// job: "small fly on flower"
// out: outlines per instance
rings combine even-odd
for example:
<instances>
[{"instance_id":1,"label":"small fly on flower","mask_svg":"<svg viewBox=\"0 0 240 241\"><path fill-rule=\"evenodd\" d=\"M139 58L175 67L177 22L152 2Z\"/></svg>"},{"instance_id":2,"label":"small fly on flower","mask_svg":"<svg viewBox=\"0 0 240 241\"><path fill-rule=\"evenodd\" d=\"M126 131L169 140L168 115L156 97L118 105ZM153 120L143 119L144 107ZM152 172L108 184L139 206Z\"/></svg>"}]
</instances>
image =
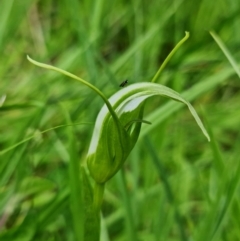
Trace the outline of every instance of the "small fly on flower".
<instances>
[{"instance_id":1,"label":"small fly on flower","mask_svg":"<svg viewBox=\"0 0 240 241\"><path fill-rule=\"evenodd\" d=\"M120 87L124 87L128 84L128 80L124 80L119 86Z\"/></svg>"}]
</instances>

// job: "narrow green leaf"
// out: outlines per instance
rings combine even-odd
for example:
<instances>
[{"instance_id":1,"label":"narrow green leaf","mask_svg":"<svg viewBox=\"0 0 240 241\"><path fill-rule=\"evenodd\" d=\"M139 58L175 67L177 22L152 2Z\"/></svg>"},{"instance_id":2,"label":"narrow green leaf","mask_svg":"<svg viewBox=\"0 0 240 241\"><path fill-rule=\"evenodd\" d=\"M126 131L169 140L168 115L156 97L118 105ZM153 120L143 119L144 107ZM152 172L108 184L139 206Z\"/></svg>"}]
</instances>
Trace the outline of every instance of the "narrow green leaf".
<instances>
[{"instance_id":1,"label":"narrow green leaf","mask_svg":"<svg viewBox=\"0 0 240 241\"><path fill-rule=\"evenodd\" d=\"M30 136L11 146L1 151L0 152L0 156L6 153L22 144L29 141L35 137L35 135L31 135L33 136ZM40 132L38 132L38 134L42 134L52 130L64 127L72 126L82 124L92 124L88 122L85 123L78 123L63 125L56 126Z\"/></svg>"},{"instance_id":2,"label":"narrow green leaf","mask_svg":"<svg viewBox=\"0 0 240 241\"><path fill-rule=\"evenodd\" d=\"M210 34L216 42L220 48L223 52L226 57L229 61L233 68L237 74L240 79L240 69L238 63L237 63L232 55L220 38L214 31L211 31L209 32Z\"/></svg>"},{"instance_id":3,"label":"narrow green leaf","mask_svg":"<svg viewBox=\"0 0 240 241\"><path fill-rule=\"evenodd\" d=\"M74 128L70 128L72 129L66 129L68 130L69 142L69 154L70 158L69 169L69 173L70 195L70 206L72 214L72 218L74 231L76 241L82 241L84 238L84 225L85 221L84 206L84 200L83 195L84 195L82 178L81 177L80 163L79 160L77 148L77 143L75 135ZM69 114L65 108L63 107L63 111L65 115L68 125L73 125Z\"/></svg>"}]
</instances>

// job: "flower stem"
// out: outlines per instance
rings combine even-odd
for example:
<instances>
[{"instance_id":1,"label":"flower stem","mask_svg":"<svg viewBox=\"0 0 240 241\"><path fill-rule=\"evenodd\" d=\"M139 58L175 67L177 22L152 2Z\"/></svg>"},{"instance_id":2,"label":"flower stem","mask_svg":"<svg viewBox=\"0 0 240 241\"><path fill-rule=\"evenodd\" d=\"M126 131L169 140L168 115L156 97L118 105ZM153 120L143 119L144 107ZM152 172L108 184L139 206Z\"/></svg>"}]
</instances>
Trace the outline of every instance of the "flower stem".
<instances>
[{"instance_id":1,"label":"flower stem","mask_svg":"<svg viewBox=\"0 0 240 241\"><path fill-rule=\"evenodd\" d=\"M96 212L97 215L99 215L99 211L100 213L103 197L105 184L103 184L95 182L94 191L93 203L93 207Z\"/></svg>"},{"instance_id":2,"label":"flower stem","mask_svg":"<svg viewBox=\"0 0 240 241\"><path fill-rule=\"evenodd\" d=\"M157 79L164 68L174 54L184 42L188 39L190 35L189 32L185 32L185 37L181 40L180 41L169 54L164 61L157 72L154 76L151 82L156 82Z\"/></svg>"}]
</instances>

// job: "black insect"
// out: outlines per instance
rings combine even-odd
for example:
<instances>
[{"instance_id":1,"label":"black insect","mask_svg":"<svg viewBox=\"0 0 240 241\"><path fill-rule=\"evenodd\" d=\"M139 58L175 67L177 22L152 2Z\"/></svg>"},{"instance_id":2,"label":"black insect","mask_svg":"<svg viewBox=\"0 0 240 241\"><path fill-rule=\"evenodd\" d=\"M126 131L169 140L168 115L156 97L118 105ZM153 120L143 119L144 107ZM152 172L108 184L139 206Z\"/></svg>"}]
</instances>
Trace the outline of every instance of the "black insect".
<instances>
[{"instance_id":1,"label":"black insect","mask_svg":"<svg viewBox=\"0 0 240 241\"><path fill-rule=\"evenodd\" d=\"M119 86L120 87L124 87L128 84L128 80L124 80Z\"/></svg>"}]
</instances>

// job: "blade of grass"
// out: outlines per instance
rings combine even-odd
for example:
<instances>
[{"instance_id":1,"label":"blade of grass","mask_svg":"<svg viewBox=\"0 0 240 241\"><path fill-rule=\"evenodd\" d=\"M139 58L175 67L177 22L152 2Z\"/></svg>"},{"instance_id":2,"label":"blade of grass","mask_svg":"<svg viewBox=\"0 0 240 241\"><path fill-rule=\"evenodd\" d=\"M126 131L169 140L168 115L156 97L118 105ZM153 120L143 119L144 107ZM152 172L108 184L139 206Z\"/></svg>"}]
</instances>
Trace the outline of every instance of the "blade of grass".
<instances>
[{"instance_id":1,"label":"blade of grass","mask_svg":"<svg viewBox=\"0 0 240 241\"><path fill-rule=\"evenodd\" d=\"M82 184L82 179L80 175L81 173L80 168L80 164L79 159L77 153L78 153L77 148L77 141L75 137L74 127L70 129L68 129L68 133L70 145L69 150L70 157L69 170L70 193L70 202L71 202L70 206L72 214L73 224L74 228L75 240L80 241L84 240L84 221L85 217L84 212L83 189ZM68 125L73 125L71 118L69 114L66 109L62 106L63 111Z\"/></svg>"},{"instance_id":2,"label":"blade of grass","mask_svg":"<svg viewBox=\"0 0 240 241\"><path fill-rule=\"evenodd\" d=\"M90 37L91 41L95 41L99 35L100 29L101 29L99 25L101 24L102 17L102 13L103 7L105 1L101 0L95 2L92 16L91 26L91 30Z\"/></svg>"},{"instance_id":3,"label":"blade of grass","mask_svg":"<svg viewBox=\"0 0 240 241\"><path fill-rule=\"evenodd\" d=\"M116 73L128 60L131 57L142 48L147 44L151 43L156 36L163 25L163 23L169 19L176 11L177 7L179 7L182 3L184 1L178 1L176 5L176 9L169 9L169 11L164 12L164 14L161 19L161 21L156 23L152 24L150 29L143 33L143 35L139 35L139 38L122 54L110 67L111 71L114 73Z\"/></svg>"},{"instance_id":4,"label":"blade of grass","mask_svg":"<svg viewBox=\"0 0 240 241\"><path fill-rule=\"evenodd\" d=\"M70 197L69 189L70 188L66 187L59 192L58 192L53 201L44 207L39 214L38 216L37 214L37 218L36 222L38 223L37 228L37 232L41 232L59 216L59 214L63 213L66 208L68 207L69 203L69 195Z\"/></svg>"},{"instance_id":5,"label":"blade of grass","mask_svg":"<svg viewBox=\"0 0 240 241\"><path fill-rule=\"evenodd\" d=\"M0 16L0 49L1 49L3 41L4 36L5 34L5 30L9 29L8 28L8 18L9 18L13 3L14 3L14 0L10 0L8 1L2 1L1 5Z\"/></svg>"},{"instance_id":6,"label":"blade of grass","mask_svg":"<svg viewBox=\"0 0 240 241\"><path fill-rule=\"evenodd\" d=\"M160 179L164 182L163 183L167 198L170 204L173 206L174 210L175 219L178 224L179 231L181 238L182 241L186 241L188 240L187 235L185 232L185 228L184 225L185 221L183 217L181 216L179 211L176 205L176 203L173 191L172 192L171 186L166 175L165 176L165 171L160 159L159 158L155 150L155 148L151 142L149 137L147 135L144 139L144 143L148 150L151 156L151 160L157 171Z\"/></svg>"},{"instance_id":7,"label":"blade of grass","mask_svg":"<svg viewBox=\"0 0 240 241\"><path fill-rule=\"evenodd\" d=\"M116 175L123 200L125 209L125 218L126 222L125 223L125 227L129 241L137 241L137 235L135 225L133 212L133 208L131 202L130 196L128 192L127 187L126 179L124 171L121 169L119 174Z\"/></svg>"},{"instance_id":8,"label":"blade of grass","mask_svg":"<svg viewBox=\"0 0 240 241\"><path fill-rule=\"evenodd\" d=\"M33 136L30 136L15 144L1 151L0 152L0 156L12 150L20 145L25 143L29 141L35 137L35 135L31 135ZM56 126L45 130L37 133L42 134L43 134L52 130L53 130L64 127L74 127L75 125L88 124L92 124L88 122L84 122L86 123L81 123L67 124Z\"/></svg>"},{"instance_id":9,"label":"blade of grass","mask_svg":"<svg viewBox=\"0 0 240 241\"><path fill-rule=\"evenodd\" d=\"M226 218L226 215L228 211L235 196L235 194L239 185L240 181L240 161L238 161L235 173L232 175L228 175L230 176L230 180L228 182L226 186L225 192L222 193L223 196L225 201L223 206L221 210L215 223L215 227L212 234L212 239L215 240L216 240L215 236L217 236L218 232L223 230L220 230L221 226L222 227L224 219ZM238 153L235 157L236 161L237 160L239 156ZM239 147L240 139L239 137L237 142L238 144ZM226 178L228 177L227 175Z\"/></svg>"},{"instance_id":10,"label":"blade of grass","mask_svg":"<svg viewBox=\"0 0 240 241\"><path fill-rule=\"evenodd\" d=\"M214 31L211 31L209 32L210 34L218 45L230 63L238 76L240 79L240 69L238 63L237 63L232 55L228 49L220 38Z\"/></svg>"},{"instance_id":11,"label":"blade of grass","mask_svg":"<svg viewBox=\"0 0 240 241\"><path fill-rule=\"evenodd\" d=\"M212 150L213 156L213 160L215 167L214 169L216 170L217 174L218 177L221 178L225 169L225 166L223 158L220 150L219 147L218 143L213 132L208 120L207 116L204 111L202 111L204 118L207 129L211 139L210 146Z\"/></svg>"},{"instance_id":12,"label":"blade of grass","mask_svg":"<svg viewBox=\"0 0 240 241\"><path fill-rule=\"evenodd\" d=\"M9 179L14 172L17 171L17 167L20 163L21 164L23 165L24 159L27 157L25 156L24 155L27 147L27 143L22 143L25 144L19 147L11 147L9 148L14 150L13 151L7 154L2 160L0 168L0 172L2 172L2 174L0 178L0 185L4 185ZM36 111L23 125L21 129L19 131L16 140L22 139L29 127L31 127L35 129L37 129L39 125L44 112L44 108L40 108L42 109ZM1 150L0 155L1 155L9 151L10 150L6 149L2 151Z\"/></svg>"}]
</instances>

